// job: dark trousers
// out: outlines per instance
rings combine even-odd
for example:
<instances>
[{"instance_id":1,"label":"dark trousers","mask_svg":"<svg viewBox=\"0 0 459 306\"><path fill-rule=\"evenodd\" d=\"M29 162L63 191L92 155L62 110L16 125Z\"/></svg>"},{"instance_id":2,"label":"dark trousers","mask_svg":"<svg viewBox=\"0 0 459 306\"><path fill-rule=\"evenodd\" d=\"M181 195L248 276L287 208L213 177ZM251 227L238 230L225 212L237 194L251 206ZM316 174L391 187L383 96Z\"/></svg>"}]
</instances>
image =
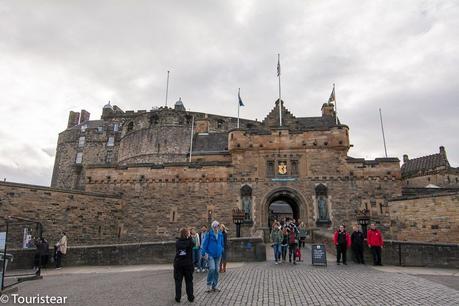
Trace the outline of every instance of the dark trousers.
<instances>
[{"instance_id":1,"label":"dark trousers","mask_svg":"<svg viewBox=\"0 0 459 306\"><path fill-rule=\"evenodd\" d=\"M354 244L353 246L352 244L352 248L355 260L358 263L364 264L363 249L363 245L358 245Z\"/></svg>"},{"instance_id":2,"label":"dark trousers","mask_svg":"<svg viewBox=\"0 0 459 306\"><path fill-rule=\"evenodd\" d=\"M304 248L305 247L305 243L306 237L300 237L299 246L300 248Z\"/></svg>"},{"instance_id":3,"label":"dark trousers","mask_svg":"<svg viewBox=\"0 0 459 306\"><path fill-rule=\"evenodd\" d=\"M371 248L373 259L373 264L376 265L381 265L381 247L379 246L372 246Z\"/></svg>"},{"instance_id":4,"label":"dark trousers","mask_svg":"<svg viewBox=\"0 0 459 306\"><path fill-rule=\"evenodd\" d=\"M297 244L289 244L289 262L291 262L292 261L292 257L293 257L293 262L296 262L295 251L296 253Z\"/></svg>"},{"instance_id":5,"label":"dark trousers","mask_svg":"<svg viewBox=\"0 0 459 306\"><path fill-rule=\"evenodd\" d=\"M342 256L342 261L344 264L347 263L346 256L347 251L347 247L346 243L341 243L343 244L339 244L335 247L337 247L337 263L340 263Z\"/></svg>"},{"instance_id":6,"label":"dark trousers","mask_svg":"<svg viewBox=\"0 0 459 306\"><path fill-rule=\"evenodd\" d=\"M175 291L175 295L176 299L181 299L182 285L183 278L185 278L186 292L187 295L189 299L193 298L193 266L174 266Z\"/></svg>"},{"instance_id":7,"label":"dark trousers","mask_svg":"<svg viewBox=\"0 0 459 306\"><path fill-rule=\"evenodd\" d=\"M55 264L56 268L58 268L62 267L62 264L61 264L63 253L62 255L61 251L57 251L55 257Z\"/></svg>"}]
</instances>

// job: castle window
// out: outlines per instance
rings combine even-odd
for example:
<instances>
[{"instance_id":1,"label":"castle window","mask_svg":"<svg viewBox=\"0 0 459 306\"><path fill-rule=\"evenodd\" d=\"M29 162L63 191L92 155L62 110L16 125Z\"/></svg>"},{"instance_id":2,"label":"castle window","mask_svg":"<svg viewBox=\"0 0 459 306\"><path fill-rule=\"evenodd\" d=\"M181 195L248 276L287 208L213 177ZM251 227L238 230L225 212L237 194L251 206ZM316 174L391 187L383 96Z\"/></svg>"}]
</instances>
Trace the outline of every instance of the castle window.
<instances>
[{"instance_id":1,"label":"castle window","mask_svg":"<svg viewBox=\"0 0 459 306\"><path fill-rule=\"evenodd\" d=\"M297 176L299 175L298 162L297 160L292 160L291 163L291 175L293 176Z\"/></svg>"},{"instance_id":2,"label":"castle window","mask_svg":"<svg viewBox=\"0 0 459 306\"><path fill-rule=\"evenodd\" d=\"M134 128L134 123L132 122L130 122L127 127L127 132L129 132L133 130Z\"/></svg>"},{"instance_id":3,"label":"castle window","mask_svg":"<svg viewBox=\"0 0 459 306\"><path fill-rule=\"evenodd\" d=\"M80 148L84 147L85 143L85 137L83 136L81 137L79 137L78 147Z\"/></svg>"},{"instance_id":4,"label":"castle window","mask_svg":"<svg viewBox=\"0 0 459 306\"><path fill-rule=\"evenodd\" d=\"M217 123L217 127L218 129L222 129L224 124L224 121L222 120L218 120Z\"/></svg>"},{"instance_id":5,"label":"castle window","mask_svg":"<svg viewBox=\"0 0 459 306\"><path fill-rule=\"evenodd\" d=\"M451 183L451 180L449 176L447 176L447 179L448 183Z\"/></svg>"},{"instance_id":6,"label":"castle window","mask_svg":"<svg viewBox=\"0 0 459 306\"><path fill-rule=\"evenodd\" d=\"M81 126L81 132L85 133L84 132L86 131L87 127L87 125L85 124Z\"/></svg>"},{"instance_id":7,"label":"castle window","mask_svg":"<svg viewBox=\"0 0 459 306\"><path fill-rule=\"evenodd\" d=\"M274 161L267 161L267 177L273 177L275 176L275 172L274 165L275 165Z\"/></svg>"},{"instance_id":8,"label":"castle window","mask_svg":"<svg viewBox=\"0 0 459 306\"><path fill-rule=\"evenodd\" d=\"M170 222L177 222L177 208L175 207L171 209L170 216Z\"/></svg>"},{"instance_id":9,"label":"castle window","mask_svg":"<svg viewBox=\"0 0 459 306\"><path fill-rule=\"evenodd\" d=\"M75 163L77 164L81 164L82 162L83 154L82 152L78 152L76 156L76 158Z\"/></svg>"},{"instance_id":10,"label":"castle window","mask_svg":"<svg viewBox=\"0 0 459 306\"><path fill-rule=\"evenodd\" d=\"M114 146L114 137L112 136L111 135L108 139L107 146Z\"/></svg>"},{"instance_id":11,"label":"castle window","mask_svg":"<svg viewBox=\"0 0 459 306\"><path fill-rule=\"evenodd\" d=\"M106 163L112 163L113 161L113 152L112 150L108 150L107 152L106 159Z\"/></svg>"},{"instance_id":12,"label":"castle window","mask_svg":"<svg viewBox=\"0 0 459 306\"><path fill-rule=\"evenodd\" d=\"M103 132L103 127L102 126L98 126L97 129L98 132L101 133Z\"/></svg>"},{"instance_id":13,"label":"castle window","mask_svg":"<svg viewBox=\"0 0 459 306\"><path fill-rule=\"evenodd\" d=\"M383 204L381 203L379 204L380 208L380 213L382 216L383 212Z\"/></svg>"},{"instance_id":14,"label":"castle window","mask_svg":"<svg viewBox=\"0 0 459 306\"><path fill-rule=\"evenodd\" d=\"M119 124L118 123L114 123L113 126L113 131L116 132L119 130Z\"/></svg>"}]
</instances>

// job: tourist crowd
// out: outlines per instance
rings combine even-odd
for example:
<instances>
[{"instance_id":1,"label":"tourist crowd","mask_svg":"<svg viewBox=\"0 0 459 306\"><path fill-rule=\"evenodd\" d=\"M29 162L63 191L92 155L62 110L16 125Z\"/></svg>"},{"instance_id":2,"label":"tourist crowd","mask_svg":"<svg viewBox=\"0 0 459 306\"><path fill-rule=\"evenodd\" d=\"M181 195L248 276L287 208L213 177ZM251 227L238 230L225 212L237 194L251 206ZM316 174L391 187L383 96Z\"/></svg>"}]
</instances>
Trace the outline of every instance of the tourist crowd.
<instances>
[{"instance_id":1,"label":"tourist crowd","mask_svg":"<svg viewBox=\"0 0 459 306\"><path fill-rule=\"evenodd\" d=\"M381 231L376 229L376 225L372 223L366 237L361 230L360 226L354 225L352 235L345 230L345 226L341 225L335 232L333 236L333 241L336 248L336 257L338 265L342 264L347 265L347 250L351 248L355 261L360 264L365 264L364 257L364 247L365 239L373 257L373 264L381 266L381 253L384 243ZM287 250L288 252L288 262L296 265L298 261L302 261L301 250L305 246L305 242L307 235L307 230L304 222L297 222L293 219L287 218L283 221L274 221L272 227L271 234L270 234L272 245L274 249L274 258L275 264L283 263L287 262Z\"/></svg>"}]
</instances>

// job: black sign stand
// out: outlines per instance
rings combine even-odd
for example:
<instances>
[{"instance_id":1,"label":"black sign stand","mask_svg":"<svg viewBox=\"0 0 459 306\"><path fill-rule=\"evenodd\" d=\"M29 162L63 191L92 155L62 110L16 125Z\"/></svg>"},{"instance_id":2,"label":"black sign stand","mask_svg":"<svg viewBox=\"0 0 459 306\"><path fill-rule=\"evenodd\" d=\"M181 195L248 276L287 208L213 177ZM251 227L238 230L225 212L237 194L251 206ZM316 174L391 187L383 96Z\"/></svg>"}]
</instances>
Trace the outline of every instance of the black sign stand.
<instances>
[{"instance_id":1,"label":"black sign stand","mask_svg":"<svg viewBox=\"0 0 459 306\"><path fill-rule=\"evenodd\" d=\"M311 245L311 251L312 265L316 265L327 266L326 248L324 244L315 244Z\"/></svg>"}]
</instances>

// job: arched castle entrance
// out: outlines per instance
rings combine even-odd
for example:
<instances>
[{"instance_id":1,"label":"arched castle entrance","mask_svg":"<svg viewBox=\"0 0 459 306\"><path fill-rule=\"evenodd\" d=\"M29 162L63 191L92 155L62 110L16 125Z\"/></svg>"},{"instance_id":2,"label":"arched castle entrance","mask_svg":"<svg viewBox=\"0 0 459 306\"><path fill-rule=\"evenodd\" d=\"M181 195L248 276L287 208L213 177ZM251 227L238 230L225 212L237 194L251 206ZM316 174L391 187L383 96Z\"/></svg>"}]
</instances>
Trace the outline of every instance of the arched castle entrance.
<instances>
[{"instance_id":1,"label":"arched castle entrance","mask_svg":"<svg viewBox=\"0 0 459 306\"><path fill-rule=\"evenodd\" d=\"M281 218L284 216L291 215L294 219L304 221L307 225L308 221L308 208L306 200L301 193L294 189L289 187L279 187L272 190L263 198L260 222L264 232L265 242L269 235L272 223L277 216ZM275 215L276 209L274 208L281 208L276 210L279 212L285 212L285 214L279 213ZM285 205L289 206L286 209Z\"/></svg>"}]
</instances>

